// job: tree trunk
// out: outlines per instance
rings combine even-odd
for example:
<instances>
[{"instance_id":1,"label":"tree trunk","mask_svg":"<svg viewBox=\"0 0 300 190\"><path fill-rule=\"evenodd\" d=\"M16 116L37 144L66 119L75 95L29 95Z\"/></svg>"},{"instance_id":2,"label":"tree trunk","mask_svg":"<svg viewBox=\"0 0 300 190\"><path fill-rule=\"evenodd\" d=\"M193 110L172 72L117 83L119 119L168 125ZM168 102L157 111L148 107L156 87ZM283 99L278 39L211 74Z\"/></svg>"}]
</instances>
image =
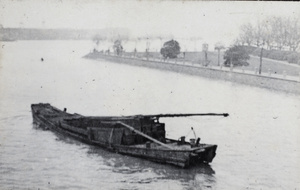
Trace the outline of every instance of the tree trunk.
<instances>
[{"instance_id":1,"label":"tree trunk","mask_svg":"<svg viewBox=\"0 0 300 190\"><path fill-rule=\"evenodd\" d=\"M263 47L261 48L260 59L259 72L259 74L261 74L262 66L262 61L263 51Z\"/></svg>"}]
</instances>

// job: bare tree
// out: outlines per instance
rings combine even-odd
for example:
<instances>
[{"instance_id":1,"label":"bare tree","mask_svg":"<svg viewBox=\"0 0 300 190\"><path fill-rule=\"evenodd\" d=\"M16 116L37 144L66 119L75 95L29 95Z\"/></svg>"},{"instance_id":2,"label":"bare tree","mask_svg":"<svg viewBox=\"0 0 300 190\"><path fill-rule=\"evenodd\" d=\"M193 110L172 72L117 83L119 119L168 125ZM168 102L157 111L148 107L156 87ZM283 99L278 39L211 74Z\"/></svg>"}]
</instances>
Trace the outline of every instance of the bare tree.
<instances>
[{"instance_id":1,"label":"bare tree","mask_svg":"<svg viewBox=\"0 0 300 190\"><path fill-rule=\"evenodd\" d=\"M260 22L258 22L254 30L254 37L256 46L259 47L264 46L265 42L264 33L264 27L262 23Z\"/></svg>"},{"instance_id":2,"label":"bare tree","mask_svg":"<svg viewBox=\"0 0 300 190\"><path fill-rule=\"evenodd\" d=\"M92 42L95 42L97 46L98 46L100 42L106 40L106 37L102 35L98 34L94 36L92 40L94 41Z\"/></svg>"},{"instance_id":3,"label":"bare tree","mask_svg":"<svg viewBox=\"0 0 300 190\"><path fill-rule=\"evenodd\" d=\"M290 51L296 51L300 44L300 28L299 19L292 19L294 20L289 19L288 21L289 25L287 27L287 38L286 43L289 48Z\"/></svg>"},{"instance_id":4,"label":"bare tree","mask_svg":"<svg viewBox=\"0 0 300 190\"><path fill-rule=\"evenodd\" d=\"M274 40L275 44L276 42L276 46L280 51L283 48L286 42L286 36L285 25L283 19L279 17L274 17L270 20L271 24L272 32L272 36Z\"/></svg>"},{"instance_id":5,"label":"bare tree","mask_svg":"<svg viewBox=\"0 0 300 190\"><path fill-rule=\"evenodd\" d=\"M260 45L266 46L267 49L271 49L274 42L272 34L272 29L269 19L266 19L262 21L262 25L261 23L259 29L261 30L260 35L261 33L261 41Z\"/></svg>"},{"instance_id":6,"label":"bare tree","mask_svg":"<svg viewBox=\"0 0 300 190\"><path fill-rule=\"evenodd\" d=\"M241 32L240 34L239 41L240 41L243 46L246 42L249 47L252 43L254 39L254 28L251 23L249 23L242 25L240 28Z\"/></svg>"},{"instance_id":7,"label":"bare tree","mask_svg":"<svg viewBox=\"0 0 300 190\"><path fill-rule=\"evenodd\" d=\"M197 51L197 46L199 40L199 43L202 39L202 37L197 36L193 36L189 39L194 42L194 51Z\"/></svg>"},{"instance_id":8,"label":"bare tree","mask_svg":"<svg viewBox=\"0 0 300 190\"><path fill-rule=\"evenodd\" d=\"M289 48L290 51L296 51L300 44L300 24L299 22L300 18L296 18L292 19L291 18L273 17L268 18L263 20L264 21L259 21L255 26L250 23L243 24L240 28L240 34L236 42L241 45L247 44L248 46L253 45L258 46L256 47L261 47L262 45L268 49L276 48L280 50L284 49Z\"/></svg>"}]
</instances>

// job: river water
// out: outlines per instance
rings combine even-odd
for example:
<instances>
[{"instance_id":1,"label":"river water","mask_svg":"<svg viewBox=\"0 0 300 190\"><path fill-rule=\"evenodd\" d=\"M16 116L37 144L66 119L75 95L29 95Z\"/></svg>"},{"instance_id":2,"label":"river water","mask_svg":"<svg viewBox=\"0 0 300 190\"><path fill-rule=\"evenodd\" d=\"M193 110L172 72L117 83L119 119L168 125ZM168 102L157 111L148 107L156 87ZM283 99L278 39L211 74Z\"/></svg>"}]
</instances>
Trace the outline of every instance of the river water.
<instances>
[{"instance_id":1,"label":"river water","mask_svg":"<svg viewBox=\"0 0 300 190\"><path fill-rule=\"evenodd\" d=\"M300 101L299 96L231 83L175 73L102 61L89 60L81 58L93 48L91 42L81 41L18 41L1 43L0 62L0 189L173 189L300 189ZM136 158L115 154L94 146L84 144L73 139L55 134L50 131L33 129L30 104L40 102L49 103L61 109L67 107L69 112L87 115L131 115L136 114L228 112L231 117L197 117L166 119L160 119L166 123L167 136L175 139L189 133L189 137L194 137L189 131L192 126L202 142L218 144L217 155L210 165L187 169L182 169L172 166L159 164Z\"/></svg>"}]
</instances>

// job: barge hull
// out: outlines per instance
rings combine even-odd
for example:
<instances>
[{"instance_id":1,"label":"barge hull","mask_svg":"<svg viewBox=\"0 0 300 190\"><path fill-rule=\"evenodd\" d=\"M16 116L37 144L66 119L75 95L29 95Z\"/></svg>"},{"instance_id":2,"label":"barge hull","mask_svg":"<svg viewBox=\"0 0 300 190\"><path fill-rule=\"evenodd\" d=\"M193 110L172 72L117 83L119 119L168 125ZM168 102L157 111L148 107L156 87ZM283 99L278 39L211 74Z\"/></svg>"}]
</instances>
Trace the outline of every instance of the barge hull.
<instances>
[{"instance_id":1,"label":"barge hull","mask_svg":"<svg viewBox=\"0 0 300 190\"><path fill-rule=\"evenodd\" d=\"M161 146L153 143L153 147L147 146L147 143L141 144L122 144L124 137L128 130L122 126L118 126L119 123L114 122L120 117L86 117L76 114L70 114L53 107L49 104L32 104L31 109L32 109L33 123L35 126L46 130L50 130L60 134L67 135L75 138L86 143L102 147L108 150L122 154L142 158L156 162L170 164L182 167L184 168L202 163L208 163L212 161L216 154L217 145L212 145L200 144L199 147L182 149L182 147L190 147L190 144L186 143L180 146L176 144L178 141L170 139L162 139L166 143L166 147ZM121 122L134 123L131 118L136 119L137 116L131 116L125 119ZM90 123L86 126L73 126L69 123ZM98 127L92 126L95 119L98 123ZM156 123L154 124L161 128L160 123ZM172 145L175 147L170 149L166 148ZM160 130L154 136L162 133ZM100 137L98 133L102 133ZM107 124L114 123L111 125Z\"/></svg>"}]
</instances>

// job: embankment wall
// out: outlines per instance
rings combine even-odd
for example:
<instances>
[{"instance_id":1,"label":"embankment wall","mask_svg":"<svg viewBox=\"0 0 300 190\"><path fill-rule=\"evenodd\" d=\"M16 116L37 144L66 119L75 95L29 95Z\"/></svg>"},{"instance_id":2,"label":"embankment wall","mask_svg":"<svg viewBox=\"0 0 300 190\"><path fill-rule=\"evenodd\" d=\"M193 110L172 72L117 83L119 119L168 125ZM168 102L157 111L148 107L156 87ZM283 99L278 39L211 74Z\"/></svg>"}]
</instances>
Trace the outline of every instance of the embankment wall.
<instances>
[{"instance_id":1,"label":"embankment wall","mask_svg":"<svg viewBox=\"0 0 300 190\"><path fill-rule=\"evenodd\" d=\"M297 94L300 94L300 81L294 81L285 79L275 78L270 77L251 74L243 73L232 72L224 70L219 70L213 69L206 67L202 67L185 64L179 64L167 62L156 61L136 59L136 58L121 57L105 55L101 53L91 53L87 55L86 54L85 58L96 59L102 59L113 62L118 63L127 64L136 66L140 66L157 69L192 75L208 78L225 81L229 81L234 82L241 84L259 87L263 88Z\"/></svg>"}]
</instances>

